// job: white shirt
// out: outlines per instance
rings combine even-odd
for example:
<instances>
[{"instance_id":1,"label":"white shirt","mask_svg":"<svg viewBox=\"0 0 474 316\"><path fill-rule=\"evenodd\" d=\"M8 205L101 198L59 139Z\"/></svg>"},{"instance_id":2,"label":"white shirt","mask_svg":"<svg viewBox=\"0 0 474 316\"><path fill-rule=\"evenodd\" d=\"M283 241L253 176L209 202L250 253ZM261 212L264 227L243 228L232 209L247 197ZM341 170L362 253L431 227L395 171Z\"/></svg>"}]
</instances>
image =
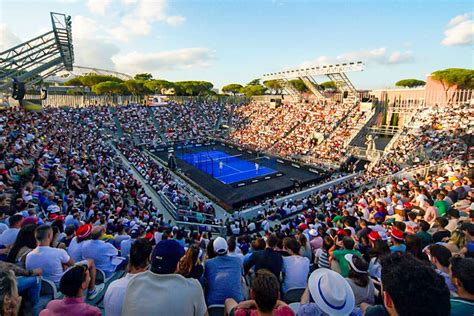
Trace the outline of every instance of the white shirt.
<instances>
[{"instance_id":1,"label":"white shirt","mask_svg":"<svg viewBox=\"0 0 474 316\"><path fill-rule=\"evenodd\" d=\"M141 273L136 274L132 274L128 273L125 277L114 281L110 284L105 294L104 299L104 303L105 315L110 316L120 316L122 312L122 307L127 287L130 281Z\"/></svg>"},{"instance_id":2,"label":"white shirt","mask_svg":"<svg viewBox=\"0 0 474 316\"><path fill-rule=\"evenodd\" d=\"M31 270L41 268L43 272L42 275L45 278L52 281L57 285L59 285L59 282L64 272L62 264L67 263L70 259L70 258L66 251L62 249L49 247L50 246L39 246L27 254L25 266L27 270Z\"/></svg>"},{"instance_id":3,"label":"white shirt","mask_svg":"<svg viewBox=\"0 0 474 316\"><path fill-rule=\"evenodd\" d=\"M0 245L8 246L12 246L14 243L16 239L19 232L19 229L17 228L7 228L0 236Z\"/></svg>"},{"instance_id":4,"label":"white shirt","mask_svg":"<svg viewBox=\"0 0 474 316\"><path fill-rule=\"evenodd\" d=\"M71 241L71 242L68 248L67 247L67 251L69 255L74 261L74 262L78 262L82 260L83 260L82 253L82 246L84 243L85 242L78 243L77 241L77 237L74 237Z\"/></svg>"},{"instance_id":5,"label":"white shirt","mask_svg":"<svg viewBox=\"0 0 474 316\"><path fill-rule=\"evenodd\" d=\"M308 258L297 255L295 256L288 256L283 258L283 264L282 271L285 275L282 285L283 292L286 292L288 289L297 287L298 288L306 288L309 271L309 267L310 263Z\"/></svg>"}]
</instances>

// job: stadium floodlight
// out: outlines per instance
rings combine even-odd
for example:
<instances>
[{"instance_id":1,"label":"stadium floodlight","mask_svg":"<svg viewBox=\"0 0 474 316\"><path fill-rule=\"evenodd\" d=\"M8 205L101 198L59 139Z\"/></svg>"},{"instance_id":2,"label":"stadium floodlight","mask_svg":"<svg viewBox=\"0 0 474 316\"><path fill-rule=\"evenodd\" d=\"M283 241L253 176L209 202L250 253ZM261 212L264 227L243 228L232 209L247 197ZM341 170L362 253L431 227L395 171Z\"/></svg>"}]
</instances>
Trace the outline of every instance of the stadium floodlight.
<instances>
[{"instance_id":1,"label":"stadium floodlight","mask_svg":"<svg viewBox=\"0 0 474 316\"><path fill-rule=\"evenodd\" d=\"M64 69L69 70L73 70L74 56L71 27L72 27L71 17L61 13L51 12L52 30L0 53L0 91L5 90L10 90L12 87L12 79L25 84L25 87L30 87L45 78Z\"/></svg>"}]
</instances>

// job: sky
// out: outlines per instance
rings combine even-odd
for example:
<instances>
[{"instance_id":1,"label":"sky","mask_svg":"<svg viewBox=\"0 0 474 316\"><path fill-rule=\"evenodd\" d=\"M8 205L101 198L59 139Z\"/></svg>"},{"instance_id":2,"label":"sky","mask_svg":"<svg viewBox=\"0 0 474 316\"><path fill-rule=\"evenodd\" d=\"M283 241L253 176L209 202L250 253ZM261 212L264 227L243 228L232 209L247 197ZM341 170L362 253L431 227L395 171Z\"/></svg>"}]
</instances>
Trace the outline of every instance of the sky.
<instances>
[{"instance_id":1,"label":"sky","mask_svg":"<svg viewBox=\"0 0 474 316\"><path fill-rule=\"evenodd\" d=\"M474 1L407 0L403 1L377 0L325 0L88 0L0 0L0 52L51 29L50 11L71 14L76 65L119 71L132 75L144 72L152 73L155 78L173 81L188 80L204 80L212 82L217 89L229 83L244 84L267 73L293 68L360 60L365 63L365 71L347 74L358 89L372 89L392 87L397 80L408 78L425 79L427 74L439 69L455 67L474 69ZM319 82L327 81L326 77L314 77Z\"/></svg>"}]
</instances>

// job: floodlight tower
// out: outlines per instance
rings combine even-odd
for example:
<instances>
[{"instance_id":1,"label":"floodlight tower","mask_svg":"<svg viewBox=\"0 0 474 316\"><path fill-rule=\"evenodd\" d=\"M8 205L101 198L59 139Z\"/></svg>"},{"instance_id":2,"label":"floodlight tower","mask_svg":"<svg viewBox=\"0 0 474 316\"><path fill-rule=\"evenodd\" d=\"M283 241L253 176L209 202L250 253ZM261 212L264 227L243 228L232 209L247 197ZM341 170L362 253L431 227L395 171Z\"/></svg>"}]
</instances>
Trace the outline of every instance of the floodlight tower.
<instances>
[{"instance_id":1,"label":"floodlight tower","mask_svg":"<svg viewBox=\"0 0 474 316\"><path fill-rule=\"evenodd\" d=\"M26 88L30 87L39 82L43 79L64 69L71 71L73 69L74 55L72 40L71 23L71 16L55 12L51 12L52 30L0 53L0 92L5 92L12 95L15 99L20 100L23 98Z\"/></svg>"}]
</instances>

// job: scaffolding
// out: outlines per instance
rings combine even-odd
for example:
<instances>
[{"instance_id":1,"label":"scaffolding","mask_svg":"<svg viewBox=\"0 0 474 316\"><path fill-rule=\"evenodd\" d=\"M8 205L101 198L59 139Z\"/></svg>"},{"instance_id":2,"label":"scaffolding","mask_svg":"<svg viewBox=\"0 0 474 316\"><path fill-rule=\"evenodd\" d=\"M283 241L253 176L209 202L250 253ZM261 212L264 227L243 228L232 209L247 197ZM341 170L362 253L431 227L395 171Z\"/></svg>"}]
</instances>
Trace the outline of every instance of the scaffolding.
<instances>
[{"instance_id":1,"label":"scaffolding","mask_svg":"<svg viewBox=\"0 0 474 316\"><path fill-rule=\"evenodd\" d=\"M357 62L352 62L319 66L307 68L292 69L273 73L267 73L262 76L262 80L266 81L269 80L288 81L292 79L298 79L302 80L309 90L319 99L325 98L316 81L315 76L327 76L329 80L333 81L340 92L345 96L346 102L349 102L353 103L358 101L359 95L353 84L349 79L346 74L348 72L363 71L364 67L363 62L359 61ZM291 95L297 96L300 94L295 89L291 91L285 89Z\"/></svg>"},{"instance_id":2,"label":"scaffolding","mask_svg":"<svg viewBox=\"0 0 474 316\"><path fill-rule=\"evenodd\" d=\"M72 40L71 23L71 17L60 13L50 12L51 18L52 30L7 50L0 53L0 91L11 95L13 81L24 84L26 89L31 87L46 78L62 70L73 71L74 55Z\"/></svg>"}]
</instances>

